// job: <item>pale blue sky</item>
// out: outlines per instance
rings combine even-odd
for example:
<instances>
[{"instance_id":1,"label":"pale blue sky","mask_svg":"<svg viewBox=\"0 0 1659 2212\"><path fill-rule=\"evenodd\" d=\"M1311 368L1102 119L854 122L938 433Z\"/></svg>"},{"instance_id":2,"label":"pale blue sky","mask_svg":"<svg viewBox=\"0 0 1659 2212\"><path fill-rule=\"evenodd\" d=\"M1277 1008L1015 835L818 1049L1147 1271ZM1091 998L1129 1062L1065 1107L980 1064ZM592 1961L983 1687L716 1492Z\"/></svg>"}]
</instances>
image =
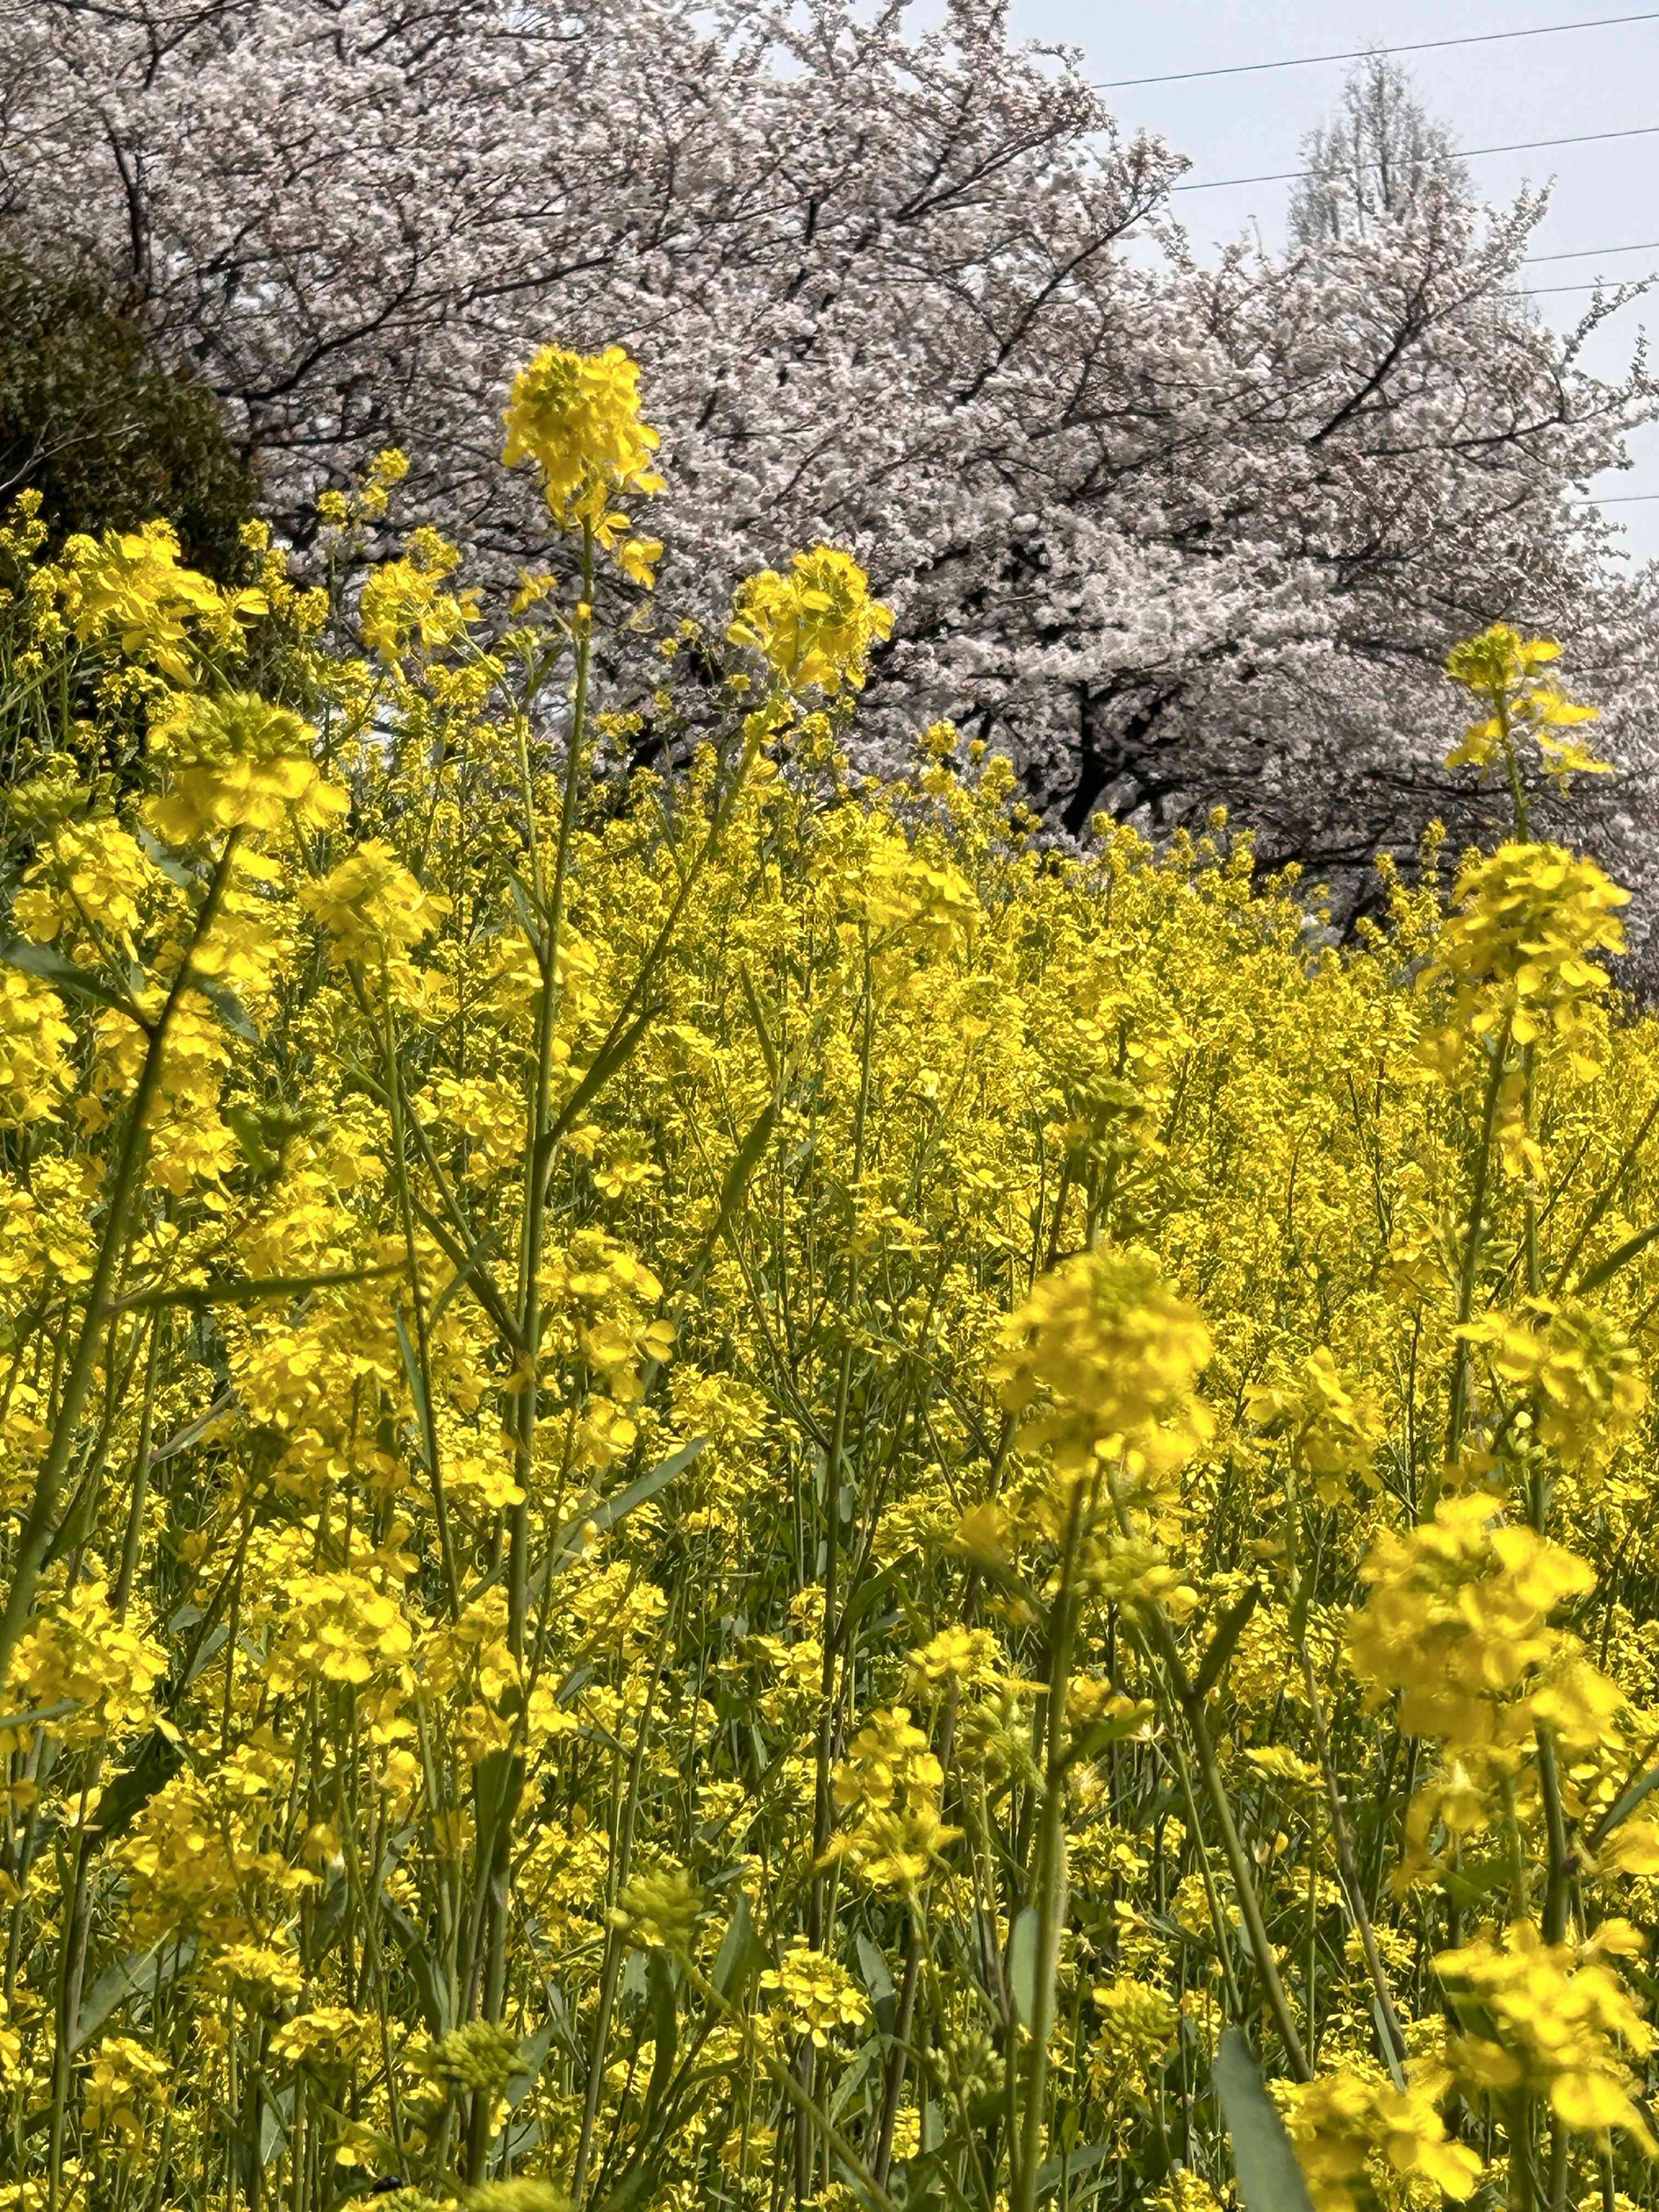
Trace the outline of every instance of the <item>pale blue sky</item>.
<instances>
[{"instance_id":1,"label":"pale blue sky","mask_svg":"<svg viewBox=\"0 0 1659 2212\"><path fill-rule=\"evenodd\" d=\"M1228 9L1210 0L1162 0L1155 6L1105 8L1085 0L1013 0L1015 35L1079 46L1093 78L1117 79L1638 12L1628 0L1395 0L1387 9L1346 0L1245 0ZM1659 20L1401 57L1425 100L1469 148L1659 124ZM1302 136L1329 115L1346 71L1340 64L1121 89L1109 95L1124 125L1156 130L1194 161L1191 180L1295 169ZM1502 203L1522 185L1553 182L1552 204L1530 249L1539 255L1659 240L1659 135L1478 160L1469 168L1482 197ZM1280 242L1290 186L1277 183L1182 196L1176 204L1199 251L1259 224L1265 243ZM1596 333L1585 359L1598 374L1618 374L1644 324L1659 333L1659 288ZM1527 273L1538 286L1632 277L1659 270L1659 250L1547 264ZM1659 490L1659 427L1633 443L1632 471L1595 487L1609 496ZM1611 508L1637 559L1659 557L1659 501ZM1571 329L1589 298L1583 292L1545 295L1537 304L1551 322Z\"/></svg>"}]
</instances>

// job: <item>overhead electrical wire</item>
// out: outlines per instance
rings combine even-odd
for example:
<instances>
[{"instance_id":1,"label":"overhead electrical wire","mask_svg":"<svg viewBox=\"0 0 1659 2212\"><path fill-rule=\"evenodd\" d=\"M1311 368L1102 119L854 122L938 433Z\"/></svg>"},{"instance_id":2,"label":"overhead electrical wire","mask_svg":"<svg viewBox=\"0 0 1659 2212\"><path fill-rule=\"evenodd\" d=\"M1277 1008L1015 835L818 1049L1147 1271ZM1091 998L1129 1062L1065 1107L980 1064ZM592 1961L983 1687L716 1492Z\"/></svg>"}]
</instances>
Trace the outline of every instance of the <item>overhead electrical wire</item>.
<instances>
[{"instance_id":1,"label":"overhead electrical wire","mask_svg":"<svg viewBox=\"0 0 1659 2212\"><path fill-rule=\"evenodd\" d=\"M1609 289L1605 283L1595 283L1522 289L1501 296L1530 298L1582 292L1595 292ZM1651 272L1648 277L1623 280L1628 283L1650 283L1658 272Z\"/></svg>"},{"instance_id":2,"label":"overhead electrical wire","mask_svg":"<svg viewBox=\"0 0 1659 2212\"><path fill-rule=\"evenodd\" d=\"M1659 240L1634 242L1630 244L1565 251L1528 257L1519 265L1530 266L1573 258L1584 258L1632 252L1638 251L1659 251Z\"/></svg>"},{"instance_id":3,"label":"overhead electrical wire","mask_svg":"<svg viewBox=\"0 0 1659 2212\"><path fill-rule=\"evenodd\" d=\"M1468 35L1334 53L1303 56L1269 61L1216 67L1122 80L1098 81L1091 88L1105 90L1185 82L1370 58L1372 54L1388 56L1497 42L1659 21L1659 10L1637 14Z\"/></svg>"},{"instance_id":4,"label":"overhead electrical wire","mask_svg":"<svg viewBox=\"0 0 1659 2212\"><path fill-rule=\"evenodd\" d=\"M1450 149L1445 159L1472 159L1512 152L1564 147L1659 134L1659 125L1528 142L1516 142L1486 148ZM1178 184L1170 188L1174 194L1272 182L1297 180L1322 173L1308 167L1291 172L1272 173L1225 179L1214 179ZM1436 156L1416 166L1431 167ZM1382 166L1373 162L1364 165L1369 168Z\"/></svg>"}]
</instances>

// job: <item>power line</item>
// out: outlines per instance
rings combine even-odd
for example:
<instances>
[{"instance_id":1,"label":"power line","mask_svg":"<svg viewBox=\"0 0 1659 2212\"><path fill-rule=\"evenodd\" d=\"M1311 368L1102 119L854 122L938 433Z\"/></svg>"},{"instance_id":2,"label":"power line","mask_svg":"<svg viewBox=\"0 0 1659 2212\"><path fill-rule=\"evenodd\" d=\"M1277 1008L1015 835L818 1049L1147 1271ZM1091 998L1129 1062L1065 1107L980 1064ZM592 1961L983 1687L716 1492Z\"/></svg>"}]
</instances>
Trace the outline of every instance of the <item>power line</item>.
<instances>
[{"instance_id":1,"label":"power line","mask_svg":"<svg viewBox=\"0 0 1659 2212\"><path fill-rule=\"evenodd\" d=\"M1601 256L1644 251L1659 251L1659 240L1589 249L1580 249L1529 257L1519 265L1530 266L1573 258L1597 258Z\"/></svg>"},{"instance_id":2,"label":"power line","mask_svg":"<svg viewBox=\"0 0 1659 2212\"><path fill-rule=\"evenodd\" d=\"M1603 283L1595 283L1528 288L1499 296L1531 298L1583 292L1595 292L1608 289ZM1624 280L1632 283L1651 282L1659 272L1651 272L1648 278Z\"/></svg>"},{"instance_id":3,"label":"power line","mask_svg":"<svg viewBox=\"0 0 1659 2212\"><path fill-rule=\"evenodd\" d=\"M1659 492L1643 495L1618 495L1607 499L1589 498L1570 501L1568 504L1577 507L1603 507L1610 505L1644 503L1659 500Z\"/></svg>"},{"instance_id":4,"label":"power line","mask_svg":"<svg viewBox=\"0 0 1659 2212\"><path fill-rule=\"evenodd\" d=\"M1659 135L1659 125L1617 131L1528 142L1516 142L1487 148L1451 149L1446 159L1474 159L1516 151L1534 150L1632 138L1639 136ZM1323 173L1309 167L1292 172L1267 173L1226 179L1206 180L1173 185L1174 194L1272 182L1297 180ZM1383 165L1370 161L1364 166L1372 169ZM1422 162L1415 166L1430 167L1431 162Z\"/></svg>"},{"instance_id":5,"label":"power line","mask_svg":"<svg viewBox=\"0 0 1659 2212\"><path fill-rule=\"evenodd\" d=\"M1444 39L1335 53L1307 56L1245 64L1223 66L1124 80L1099 81L1091 87L1096 89L1114 89L1198 80L1369 58L1371 54L1388 56L1528 38L1659 20L1659 10L1638 14Z\"/></svg>"}]
</instances>

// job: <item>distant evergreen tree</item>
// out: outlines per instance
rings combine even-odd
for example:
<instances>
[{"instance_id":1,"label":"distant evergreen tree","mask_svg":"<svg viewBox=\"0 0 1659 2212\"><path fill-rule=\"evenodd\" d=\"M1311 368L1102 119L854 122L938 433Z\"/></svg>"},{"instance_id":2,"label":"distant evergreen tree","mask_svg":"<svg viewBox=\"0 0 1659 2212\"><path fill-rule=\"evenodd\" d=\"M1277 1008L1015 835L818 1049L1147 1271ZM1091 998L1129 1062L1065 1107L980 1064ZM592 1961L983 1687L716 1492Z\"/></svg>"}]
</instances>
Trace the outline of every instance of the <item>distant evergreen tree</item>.
<instances>
[{"instance_id":1,"label":"distant evergreen tree","mask_svg":"<svg viewBox=\"0 0 1659 2212\"><path fill-rule=\"evenodd\" d=\"M1302 151L1310 174L1299 181L1291 198L1288 222L1294 243L1312 249L1372 235L1380 222L1407 220L1431 193L1468 200L1469 182L1449 127L1431 116L1421 103L1410 73L1382 55L1370 55L1348 76L1336 119L1304 137Z\"/></svg>"},{"instance_id":2,"label":"distant evergreen tree","mask_svg":"<svg viewBox=\"0 0 1659 2212\"><path fill-rule=\"evenodd\" d=\"M230 576L240 559L238 530L252 509L258 487L253 471L231 443L212 392L160 360L142 325L108 302L91 278L42 270L14 256L0 255L0 501L28 487L39 490L54 539L74 531L131 526L157 515L173 522L188 561L219 578Z\"/></svg>"}]
</instances>

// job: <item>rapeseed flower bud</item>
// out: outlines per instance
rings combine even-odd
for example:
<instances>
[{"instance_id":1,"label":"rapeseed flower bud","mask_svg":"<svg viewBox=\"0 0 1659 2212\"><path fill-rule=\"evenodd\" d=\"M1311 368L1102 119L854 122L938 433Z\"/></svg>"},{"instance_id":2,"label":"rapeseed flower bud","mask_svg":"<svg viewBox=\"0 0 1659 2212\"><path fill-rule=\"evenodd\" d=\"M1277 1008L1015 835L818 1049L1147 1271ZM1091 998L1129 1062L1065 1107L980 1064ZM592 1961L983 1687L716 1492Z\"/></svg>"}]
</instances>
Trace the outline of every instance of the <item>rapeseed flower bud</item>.
<instances>
[{"instance_id":1,"label":"rapeseed flower bud","mask_svg":"<svg viewBox=\"0 0 1659 2212\"><path fill-rule=\"evenodd\" d=\"M520 2053L520 2039L505 2026L479 2019L450 2031L428 2049L423 2060L424 2069L432 2079L453 2091L468 2090L490 2096L500 2095L514 2075L527 2070Z\"/></svg>"},{"instance_id":2,"label":"rapeseed flower bud","mask_svg":"<svg viewBox=\"0 0 1659 2212\"><path fill-rule=\"evenodd\" d=\"M663 1948L679 1953L687 1949L703 1905L698 1887L684 1868L676 1867L635 1876L623 1887L610 1917L630 1945L641 1949Z\"/></svg>"},{"instance_id":3,"label":"rapeseed flower bud","mask_svg":"<svg viewBox=\"0 0 1659 2212\"><path fill-rule=\"evenodd\" d=\"M1101 2018L1090 2070L1091 2083L1108 2097L1141 2096L1172 2050L1181 2021L1180 2006L1164 1989L1131 1976L1121 1975L1112 1982L1095 1986L1090 1993Z\"/></svg>"}]
</instances>

